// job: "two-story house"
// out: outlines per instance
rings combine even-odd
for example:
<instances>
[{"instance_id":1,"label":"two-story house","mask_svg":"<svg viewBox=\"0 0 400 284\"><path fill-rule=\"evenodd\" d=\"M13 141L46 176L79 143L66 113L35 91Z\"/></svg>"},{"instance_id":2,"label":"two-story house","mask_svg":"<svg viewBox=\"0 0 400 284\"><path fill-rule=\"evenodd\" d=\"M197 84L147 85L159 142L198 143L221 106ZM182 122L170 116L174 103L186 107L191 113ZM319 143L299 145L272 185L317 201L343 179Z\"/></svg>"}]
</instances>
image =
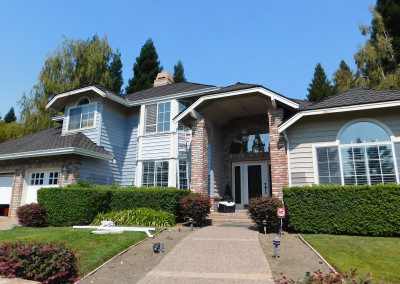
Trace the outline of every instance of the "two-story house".
<instances>
[{"instance_id":1,"label":"two-story house","mask_svg":"<svg viewBox=\"0 0 400 284\"><path fill-rule=\"evenodd\" d=\"M400 92L353 89L314 104L306 101L288 98L260 85L238 83L227 87L220 87L186 82L174 83L170 74L166 72L158 75L152 88L121 97L101 86L88 86L55 95L48 103L46 107L64 114L53 119L58 126L11 141L0 144L0 206L10 209L10 215L14 215L18 206L37 201L37 190L42 187L61 186L83 180L99 184L119 184L123 186L159 186L185 188L208 195L217 200L230 192L239 208L245 207L251 197L273 195L282 198L282 188L289 185L327 184L366 184L399 182L400 140Z\"/></svg>"}]
</instances>

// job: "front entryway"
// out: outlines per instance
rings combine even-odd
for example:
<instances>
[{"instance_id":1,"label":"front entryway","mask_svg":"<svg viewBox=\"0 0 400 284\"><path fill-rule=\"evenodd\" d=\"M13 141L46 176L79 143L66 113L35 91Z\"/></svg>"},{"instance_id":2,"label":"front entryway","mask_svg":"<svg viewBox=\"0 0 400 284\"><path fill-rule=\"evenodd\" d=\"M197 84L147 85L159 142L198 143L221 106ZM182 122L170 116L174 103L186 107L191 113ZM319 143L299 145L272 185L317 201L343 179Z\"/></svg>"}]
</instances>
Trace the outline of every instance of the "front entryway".
<instances>
[{"instance_id":1,"label":"front entryway","mask_svg":"<svg viewBox=\"0 0 400 284\"><path fill-rule=\"evenodd\" d=\"M243 209L248 203L251 198L262 196L266 196L270 195L269 169L269 165L267 161L257 161L253 162L241 162L232 164L232 194L238 209Z\"/></svg>"}]
</instances>

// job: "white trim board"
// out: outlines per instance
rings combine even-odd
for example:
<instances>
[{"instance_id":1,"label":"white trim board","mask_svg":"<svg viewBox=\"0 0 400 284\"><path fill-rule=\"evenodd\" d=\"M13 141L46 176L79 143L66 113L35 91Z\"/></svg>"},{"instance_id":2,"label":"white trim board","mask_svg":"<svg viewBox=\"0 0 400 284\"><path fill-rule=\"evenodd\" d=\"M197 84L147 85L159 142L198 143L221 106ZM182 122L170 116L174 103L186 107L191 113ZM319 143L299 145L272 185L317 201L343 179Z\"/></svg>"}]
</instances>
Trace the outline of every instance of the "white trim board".
<instances>
[{"instance_id":1,"label":"white trim board","mask_svg":"<svg viewBox=\"0 0 400 284\"><path fill-rule=\"evenodd\" d=\"M271 98L272 102L279 101L295 109L299 109L299 104L296 103L286 98L266 89L262 87L253 87L255 88L250 88L242 90L234 91L227 92L223 93L207 95L200 98L183 112L173 119L173 122L176 123L180 121L184 117L193 111L198 106L204 102L209 100L228 97L237 96L242 95L247 93L258 92L266 96Z\"/></svg>"},{"instance_id":2,"label":"white trim board","mask_svg":"<svg viewBox=\"0 0 400 284\"><path fill-rule=\"evenodd\" d=\"M282 124L280 125L278 129L280 133L284 131L296 122L303 117L316 115L346 112L364 110L383 108L400 106L400 100L397 101L374 103L348 106L331 108L326 108L322 109L312 110L301 111L292 117Z\"/></svg>"},{"instance_id":3,"label":"white trim board","mask_svg":"<svg viewBox=\"0 0 400 284\"><path fill-rule=\"evenodd\" d=\"M0 156L0 160L6 160L20 158L38 157L43 156L65 155L66 154L74 154L96 158L107 160L112 160L113 156L79 148L75 147L65 147L67 148L62 148L42 150L36 151L24 152L1 155Z\"/></svg>"}]
</instances>

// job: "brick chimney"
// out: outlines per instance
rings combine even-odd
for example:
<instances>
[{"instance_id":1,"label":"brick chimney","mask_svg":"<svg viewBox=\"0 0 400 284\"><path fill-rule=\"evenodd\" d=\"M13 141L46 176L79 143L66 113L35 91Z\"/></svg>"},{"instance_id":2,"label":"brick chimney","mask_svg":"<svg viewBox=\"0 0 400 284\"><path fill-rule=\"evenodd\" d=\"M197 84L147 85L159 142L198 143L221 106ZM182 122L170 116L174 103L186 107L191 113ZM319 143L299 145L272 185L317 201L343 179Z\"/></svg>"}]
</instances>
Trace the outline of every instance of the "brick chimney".
<instances>
[{"instance_id":1,"label":"brick chimney","mask_svg":"<svg viewBox=\"0 0 400 284\"><path fill-rule=\"evenodd\" d=\"M166 85L171 84L175 83L174 82L173 78L170 72L166 71L168 72L164 72L158 73L156 78L154 81L153 85L154 87Z\"/></svg>"}]
</instances>

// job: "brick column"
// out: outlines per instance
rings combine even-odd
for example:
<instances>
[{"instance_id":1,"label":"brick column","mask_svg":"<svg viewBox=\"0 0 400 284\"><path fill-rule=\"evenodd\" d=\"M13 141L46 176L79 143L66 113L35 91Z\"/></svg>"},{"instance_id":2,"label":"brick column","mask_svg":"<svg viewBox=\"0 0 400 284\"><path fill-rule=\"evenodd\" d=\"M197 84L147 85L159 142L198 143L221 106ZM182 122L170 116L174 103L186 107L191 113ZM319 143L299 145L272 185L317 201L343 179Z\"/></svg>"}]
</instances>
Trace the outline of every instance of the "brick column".
<instances>
[{"instance_id":1,"label":"brick column","mask_svg":"<svg viewBox=\"0 0 400 284\"><path fill-rule=\"evenodd\" d=\"M283 117L283 109L269 109L268 112L269 127L270 143L270 152L271 170L272 192L272 196L277 197L282 199L283 197L282 188L288 185L288 176L286 148L286 143L283 135L279 134L278 130L278 126L282 123Z\"/></svg>"},{"instance_id":2,"label":"brick column","mask_svg":"<svg viewBox=\"0 0 400 284\"><path fill-rule=\"evenodd\" d=\"M76 183L79 180L81 172L81 164L77 162L78 163L70 163L63 166L63 168L60 173L60 186L64 186Z\"/></svg>"},{"instance_id":3,"label":"brick column","mask_svg":"<svg viewBox=\"0 0 400 284\"><path fill-rule=\"evenodd\" d=\"M192 125L192 138L190 151L191 157L190 174L190 187L191 191L201 193L208 196L208 140L207 127L204 119L195 121Z\"/></svg>"},{"instance_id":4,"label":"brick column","mask_svg":"<svg viewBox=\"0 0 400 284\"><path fill-rule=\"evenodd\" d=\"M25 174L25 170L23 169L17 169L14 174L14 176L12 188L12 194L11 201L9 209L9 216L11 217L15 217L16 215L17 210L21 205L24 184Z\"/></svg>"}]
</instances>

